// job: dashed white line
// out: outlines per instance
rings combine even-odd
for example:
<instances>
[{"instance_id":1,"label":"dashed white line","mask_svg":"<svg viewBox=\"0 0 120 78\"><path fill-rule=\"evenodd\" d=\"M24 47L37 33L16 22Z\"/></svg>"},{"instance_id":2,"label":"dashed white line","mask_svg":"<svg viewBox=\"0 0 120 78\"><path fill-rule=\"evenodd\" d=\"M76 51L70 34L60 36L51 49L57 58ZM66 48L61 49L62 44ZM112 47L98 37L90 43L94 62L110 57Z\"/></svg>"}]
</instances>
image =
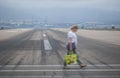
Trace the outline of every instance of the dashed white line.
<instances>
[{"instance_id":1,"label":"dashed white line","mask_svg":"<svg viewBox=\"0 0 120 78\"><path fill-rule=\"evenodd\" d=\"M50 44L49 40L45 39L47 40L44 40L44 49L47 50L52 50L52 48Z\"/></svg>"},{"instance_id":2,"label":"dashed white line","mask_svg":"<svg viewBox=\"0 0 120 78\"><path fill-rule=\"evenodd\" d=\"M43 37L46 37L46 34L43 34Z\"/></svg>"}]
</instances>

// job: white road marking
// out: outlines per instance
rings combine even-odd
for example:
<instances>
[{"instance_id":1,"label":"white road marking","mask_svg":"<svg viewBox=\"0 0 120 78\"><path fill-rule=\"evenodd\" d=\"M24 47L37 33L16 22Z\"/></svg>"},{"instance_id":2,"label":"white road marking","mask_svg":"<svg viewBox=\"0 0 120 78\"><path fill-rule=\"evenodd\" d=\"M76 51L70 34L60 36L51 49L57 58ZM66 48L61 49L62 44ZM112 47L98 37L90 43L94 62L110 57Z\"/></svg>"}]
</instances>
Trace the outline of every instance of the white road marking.
<instances>
[{"instance_id":1,"label":"white road marking","mask_svg":"<svg viewBox=\"0 0 120 78\"><path fill-rule=\"evenodd\" d=\"M109 72L114 72L112 71L116 72L114 71L120 72L120 69L80 69L82 70L78 69L74 69L62 70L63 69L57 70L58 69L52 70L47 70L41 69L43 70L0 70L0 72L61 72L65 71L72 72L78 71L87 72L100 72L104 71Z\"/></svg>"},{"instance_id":2,"label":"white road marking","mask_svg":"<svg viewBox=\"0 0 120 78\"><path fill-rule=\"evenodd\" d=\"M8 65L2 66L4 65L0 65L0 67L17 67L15 66L20 67L62 67L64 65ZM87 67L99 66L102 67L110 66L115 67L117 66L118 68L120 65L120 64L110 64L106 65L102 64L97 64L93 65L87 65ZM75 67L79 66L77 65L67 65L72 67L74 66Z\"/></svg>"},{"instance_id":3,"label":"white road marking","mask_svg":"<svg viewBox=\"0 0 120 78\"><path fill-rule=\"evenodd\" d=\"M43 34L43 37L46 37L46 34Z\"/></svg>"},{"instance_id":4,"label":"white road marking","mask_svg":"<svg viewBox=\"0 0 120 78\"><path fill-rule=\"evenodd\" d=\"M8 32L19 32L17 31L5 31Z\"/></svg>"},{"instance_id":5,"label":"white road marking","mask_svg":"<svg viewBox=\"0 0 120 78\"><path fill-rule=\"evenodd\" d=\"M50 44L49 40L45 39L47 40L44 40L44 49L47 50L52 50L52 48Z\"/></svg>"},{"instance_id":6,"label":"white road marking","mask_svg":"<svg viewBox=\"0 0 120 78\"><path fill-rule=\"evenodd\" d=\"M52 77L57 78L55 77L59 78L63 78L65 76L11 76L13 78L26 78L24 77L28 78L32 78L30 77L34 78L38 77L39 78L51 78ZM96 76L84 76L89 78L90 77L97 77L95 78L99 77L97 78L104 77L111 78L112 77L116 78L120 78L120 76L114 75L115 76L107 75L98 76L94 75ZM0 78L10 78L10 76L4 76L0 76ZM77 75L79 76L75 75L77 76L69 76L74 78L78 77L77 78L81 76Z\"/></svg>"}]
</instances>

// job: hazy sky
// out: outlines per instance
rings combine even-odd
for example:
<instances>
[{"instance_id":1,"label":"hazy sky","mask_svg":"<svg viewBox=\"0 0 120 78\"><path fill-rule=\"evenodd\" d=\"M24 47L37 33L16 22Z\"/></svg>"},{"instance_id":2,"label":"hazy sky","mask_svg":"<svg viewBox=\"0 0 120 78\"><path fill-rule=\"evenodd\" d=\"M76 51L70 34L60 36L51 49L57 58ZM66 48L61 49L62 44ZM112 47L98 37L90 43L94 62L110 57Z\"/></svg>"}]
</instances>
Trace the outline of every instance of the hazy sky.
<instances>
[{"instance_id":1,"label":"hazy sky","mask_svg":"<svg viewBox=\"0 0 120 78\"><path fill-rule=\"evenodd\" d=\"M15 18L24 19L22 18L28 19L33 17L34 19L36 18L40 18L42 20L46 18L49 22L73 22L90 21L101 21L113 23L120 23L120 0L0 0L0 18Z\"/></svg>"}]
</instances>

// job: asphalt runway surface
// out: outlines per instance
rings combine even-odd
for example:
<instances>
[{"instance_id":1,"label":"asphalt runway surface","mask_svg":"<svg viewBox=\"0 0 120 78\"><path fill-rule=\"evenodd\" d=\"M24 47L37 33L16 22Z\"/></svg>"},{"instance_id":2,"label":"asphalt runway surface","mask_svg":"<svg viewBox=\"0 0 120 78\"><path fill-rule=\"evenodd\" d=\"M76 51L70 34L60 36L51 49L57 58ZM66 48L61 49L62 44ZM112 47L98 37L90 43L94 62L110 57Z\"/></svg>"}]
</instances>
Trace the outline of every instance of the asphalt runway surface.
<instances>
[{"instance_id":1,"label":"asphalt runway surface","mask_svg":"<svg viewBox=\"0 0 120 78\"><path fill-rule=\"evenodd\" d=\"M66 68L68 69L63 69L63 66L64 56L66 53L67 52L65 46L66 46L67 34L67 33L55 30L50 29L48 30L44 30L34 29L36 30L29 31L25 33L20 34L10 39L3 41L0 42L0 78L120 78L120 46L118 45L107 43L92 39L86 38L83 37L78 34L78 44L77 51L80 57L80 60L85 64L87 64L87 67L80 69L78 65L70 65Z\"/></svg>"}]
</instances>

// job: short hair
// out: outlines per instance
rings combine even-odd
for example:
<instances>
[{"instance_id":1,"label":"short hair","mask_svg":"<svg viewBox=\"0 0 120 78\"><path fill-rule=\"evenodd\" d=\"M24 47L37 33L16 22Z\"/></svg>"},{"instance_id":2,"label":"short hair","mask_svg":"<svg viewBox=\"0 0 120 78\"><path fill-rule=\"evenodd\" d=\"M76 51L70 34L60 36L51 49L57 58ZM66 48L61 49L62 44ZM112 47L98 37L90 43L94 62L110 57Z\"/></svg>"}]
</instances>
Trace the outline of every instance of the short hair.
<instances>
[{"instance_id":1,"label":"short hair","mask_svg":"<svg viewBox=\"0 0 120 78\"><path fill-rule=\"evenodd\" d=\"M80 28L76 25L75 25L70 28L71 29L78 29Z\"/></svg>"}]
</instances>

